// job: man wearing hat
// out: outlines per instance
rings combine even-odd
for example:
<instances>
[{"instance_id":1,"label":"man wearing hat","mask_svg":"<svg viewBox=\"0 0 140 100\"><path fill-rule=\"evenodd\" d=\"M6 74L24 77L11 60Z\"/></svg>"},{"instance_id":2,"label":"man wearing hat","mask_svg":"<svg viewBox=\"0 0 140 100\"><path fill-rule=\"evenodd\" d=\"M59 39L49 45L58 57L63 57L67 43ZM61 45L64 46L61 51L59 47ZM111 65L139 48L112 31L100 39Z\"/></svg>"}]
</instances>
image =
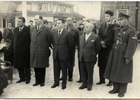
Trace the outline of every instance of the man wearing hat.
<instances>
[{"instance_id":1,"label":"man wearing hat","mask_svg":"<svg viewBox=\"0 0 140 100\"><path fill-rule=\"evenodd\" d=\"M104 77L112 81L113 83L113 90L109 91L110 94L120 93L118 95L119 97L123 97L126 92L128 83L132 83L133 64L133 57L136 50L137 44L137 35L133 28L129 25L129 16L123 13L120 13L119 15L118 22L120 27L119 27L115 29L114 39L114 43L111 51L109 57L108 61L104 75Z\"/></svg>"},{"instance_id":2,"label":"man wearing hat","mask_svg":"<svg viewBox=\"0 0 140 100\"><path fill-rule=\"evenodd\" d=\"M105 84L105 78L103 77L105 69L106 69L106 66L108 59L111 48L113 44L113 40L114 28L114 24L110 21L112 20L113 12L109 10L108 9L105 13L105 22L101 24L99 31L99 36L101 41L100 43L102 48L101 49L99 53L98 59L99 73L100 81L96 84L98 85ZM108 86L112 86L111 81L108 81L110 82L106 85Z\"/></svg>"}]
</instances>

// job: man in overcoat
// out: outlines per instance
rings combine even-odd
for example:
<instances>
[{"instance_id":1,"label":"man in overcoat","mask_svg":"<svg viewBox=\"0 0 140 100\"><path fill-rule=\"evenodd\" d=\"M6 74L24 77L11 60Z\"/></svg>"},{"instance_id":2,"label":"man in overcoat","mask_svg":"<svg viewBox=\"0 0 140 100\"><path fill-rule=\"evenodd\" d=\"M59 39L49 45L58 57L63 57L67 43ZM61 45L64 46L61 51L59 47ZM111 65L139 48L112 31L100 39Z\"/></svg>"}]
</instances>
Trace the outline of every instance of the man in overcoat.
<instances>
[{"instance_id":1,"label":"man in overcoat","mask_svg":"<svg viewBox=\"0 0 140 100\"><path fill-rule=\"evenodd\" d=\"M104 77L112 81L113 83L113 90L109 91L110 94L119 93L118 95L119 97L123 97L125 94L127 89L127 85L128 83L132 83L133 69L133 57L136 50L137 44L137 35L134 29L130 26L129 25L129 16L123 13L120 13L118 19L120 27L115 29L114 42L113 47L110 53L108 61L104 75Z\"/></svg>"},{"instance_id":2,"label":"man in overcoat","mask_svg":"<svg viewBox=\"0 0 140 100\"><path fill-rule=\"evenodd\" d=\"M84 32L86 33L84 34L80 37L80 51L79 58L81 70L82 80L83 84L78 88L81 89L87 88L88 91L91 91L92 90L93 80L94 66L97 60L97 57L96 57L99 52L101 47L100 44L100 40L98 35L97 35L92 31L94 27L93 24L89 23L88 22L85 26Z\"/></svg>"},{"instance_id":3,"label":"man in overcoat","mask_svg":"<svg viewBox=\"0 0 140 100\"><path fill-rule=\"evenodd\" d=\"M75 46L74 44L74 40L70 32L68 31L66 31L68 30L64 28L65 24L65 20L63 19L58 19L57 22L57 28L59 28L55 30L54 29L52 38L53 48L53 55L54 71L54 83L52 87L50 88L54 88L58 86L59 86L60 68L62 71L62 89L65 89L66 88L67 80L67 69L71 67L70 64L70 60L71 50L73 50Z\"/></svg>"},{"instance_id":4,"label":"man in overcoat","mask_svg":"<svg viewBox=\"0 0 140 100\"><path fill-rule=\"evenodd\" d=\"M76 48L78 44L78 32L79 32L77 28L76 30L75 26L74 28L72 22L72 18L67 18L67 30L71 33L74 40L75 48L74 47L72 51L71 49L70 62L70 66L72 67L68 68L68 77L69 77L68 81L73 81L73 68L75 65L75 56Z\"/></svg>"},{"instance_id":5,"label":"man in overcoat","mask_svg":"<svg viewBox=\"0 0 140 100\"><path fill-rule=\"evenodd\" d=\"M30 52L31 50L30 57L30 66L34 68L35 72L35 84L32 85L35 86L36 86L40 84L41 87L45 85L45 78L46 68L49 67L49 57L51 52L50 51L49 47L51 47L51 32L43 23L43 17L39 15L36 15L34 19L35 21L36 26L35 24L35 26L31 27L30 31L31 33L31 39Z\"/></svg>"},{"instance_id":6,"label":"man in overcoat","mask_svg":"<svg viewBox=\"0 0 140 100\"><path fill-rule=\"evenodd\" d=\"M108 10L105 12L105 22L101 24L99 31L99 35L101 43L100 42L101 48L101 49L99 53L98 60L99 71L99 75L100 81L96 84L99 85L104 84L105 82L105 78L103 77L105 69L106 69L106 66L108 59L111 48L113 44L114 27L114 24L110 21L112 20L113 12ZM110 81L109 82L107 85L107 86L111 86L112 85Z\"/></svg>"},{"instance_id":7,"label":"man in overcoat","mask_svg":"<svg viewBox=\"0 0 140 100\"><path fill-rule=\"evenodd\" d=\"M14 33L14 67L18 69L19 75L19 79L20 77L19 81L16 82L18 83L22 83L20 82L26 81L26 84L30 83L31 76L30 71L30 40L31 42L30 37L30 31L29 26L28 28L25 24L25 18L23 17L19 17L18 20L18 27L15 28Z\"/></svg>"}]
</instances>

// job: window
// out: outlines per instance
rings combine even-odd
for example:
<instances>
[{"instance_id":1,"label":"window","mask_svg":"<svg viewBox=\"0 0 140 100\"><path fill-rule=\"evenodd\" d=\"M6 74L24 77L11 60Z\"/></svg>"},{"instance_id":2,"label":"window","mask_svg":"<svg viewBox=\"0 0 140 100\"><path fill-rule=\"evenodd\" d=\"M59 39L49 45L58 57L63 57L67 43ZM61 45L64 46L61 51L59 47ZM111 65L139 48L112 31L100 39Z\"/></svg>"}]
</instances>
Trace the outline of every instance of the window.
<instances>
[{"instance_id":1,"label":"window","mask_svg":"<svg viewBox=\"0 0 140 100\"><path fill-rule=\"evenodd\" d=\"M42 10L47 11L48 9L48 4L42 4Z\"/></svg>"},{"instance_id":2,"label":"window","mask_svg":"<svg viewBox=\"0 0 140 100\"><path fill-rule=\"evenodd\" d=\"M38 10L42 10L42 4L38 4Z\"/></svg>"},{"instance_id":3,"label":"window","mask_svg":"<svg viewBox=\"0 0 140 100\"><path fill-rule=\"evenodd\" d=\"M66 6L62 5L60 5L60 12L66 12Z\"/></svg>"},{"instance_id":4,"label":"window","mask_svg":"<svg viewBox=\"0 0 140 100\"><path fill-rule=\"evenodd\" d=\"M27 4L27 10L30 11L31 9L31 4Z\"/></svg>"}]
</instances>

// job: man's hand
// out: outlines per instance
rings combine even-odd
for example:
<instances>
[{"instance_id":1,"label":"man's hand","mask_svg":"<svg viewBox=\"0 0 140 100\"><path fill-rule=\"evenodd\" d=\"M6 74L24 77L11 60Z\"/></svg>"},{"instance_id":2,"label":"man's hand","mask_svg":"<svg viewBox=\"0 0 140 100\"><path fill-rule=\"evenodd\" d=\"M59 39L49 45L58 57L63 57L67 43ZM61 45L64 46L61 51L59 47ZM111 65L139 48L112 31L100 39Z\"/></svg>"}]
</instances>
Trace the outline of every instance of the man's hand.
<instances>
[{"instance_id":1,"label":"man's hand","mask_svg":"<svg viewBox=\"0 0 140 100\"><path fill-rule=\"evenodd\" d=\"M107 48L106 45L102 45L103 48Z\"/></svg>"},{"instance_id":2,"label":"man's hand","mask_svg":"<svg viewBox=\"0 0 140 100\"><path fill-rule=\"evenodd\" d=\"M101 45L105 45L105 42L103 41L101 41Z\"/></svg>"},{"instance_id":3,"label":"man's hand","mask_svg":"<svg viewBox=\"0 0 140 100\"><path fill-rule=\"evenodd\" d=\"M127 64L131 61L129 59L125 59L125 63Z\"/></svg>"}]
</instances>

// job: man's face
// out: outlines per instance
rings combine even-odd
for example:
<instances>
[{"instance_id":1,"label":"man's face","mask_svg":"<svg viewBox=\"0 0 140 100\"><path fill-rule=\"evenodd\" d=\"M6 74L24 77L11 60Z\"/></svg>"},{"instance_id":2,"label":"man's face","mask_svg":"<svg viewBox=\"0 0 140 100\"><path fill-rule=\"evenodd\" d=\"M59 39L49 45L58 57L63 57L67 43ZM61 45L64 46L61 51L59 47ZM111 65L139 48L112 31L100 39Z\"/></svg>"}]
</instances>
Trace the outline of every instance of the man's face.
<instances>
[{"instance_id":1,"label":"man's face","mask_svg":"<svg viewBox=\"0 0 140 100\"><path fill-rule=\"evenodd\" d=\"M8 23L8 27L11 27L13 25L10 23Z\"/></svg>"},{"instance_id":2,"label":"man's face","mask_svg":"<svg viewBox=\"0 0 140 100\"><path fill-rule=\"evenodd\" d=\"M111 20L111 16L109 14L105 14L105 21L108 22Z\"/></svg>"},{"instance_id":3,"label":"man's face","mask_svg":"<svg viewBox=\"0 0 140 100\"><path fill-rule=\"evenodd\" d=\"M22 19L18 19L17 23L18 21L17 25L18 23L18 27L23 27L25 23L24 23Z\"/></svg>"},{"instance_id":4,"label":"man's face","mask_svg":"<svg viewBox=\"0 0 140 100\"><path fill-rule=\"evenodd\" d=\"M92 30L93 29L91 25L90 24L86 24L84 29L85 33L90 33Z\"/></svg>"},{"instance_id":5,"label":"man's face","mask_svg":"<svg viewBox=\"0 0 140 100\"><path fill-rule=\"evenodd\" d=\"M64 26L64 25L61 20L58 20L57 23L57 27L58 29L62 29Z\"/></svg>"},{"instance_id":6,"label":"man's face","mask_svg":"<svg viewBox=\"0 0 140 100\"><path fill-rule=\"evenodd\" d=\"M12 44L10 43L5 42L5 46L8 47Z\"/></svg>"},{"instance_id":7,"label":"man's face","mask_svg":"<svg viewBox=\"0 0 140 100\"><path fill-rule=\"evenodd\" d=\"M36 25L38 26L41 25L42 21L43 20L39 19L39 16L35 16L34 20Z\"/></svg>"},{"instance_id":8,"label":"man's face","mask_svg":"<svg viewBox=\"0 0 140 100\"><path fill-rule=\"evenodd\" d=\"M72 19L68 18L70 19L67 19L67 25L71 25L72 23Z\"/></svg>"},{"instance_id":9,"label":"man's face","mask_svg":"<svg viewBox=\"0 0 140 100\"><path fill-rule=\"evenodd\" d=\"M77 27L77 23L73 23L73 25L76 29Z\"/></svg>"},{"instance_id":10,"label":"man's face","mask_svg":"<svg viewBox=\"0 0 140 100\"><path fill-rule=\"evenodd\" d=\"M120 26L125 26L127 22L127 19L119 19L118 21Z\"/></svg>"},{"instance_id":11,"label":"man's face","mask_svg":"<svg viewBox=\"0 0 140 100\"><path fill-rule=\"evenodd\" d=\"M30 25L33 25L33 22L30 22Z\"/></svg>"}]
</instances>

